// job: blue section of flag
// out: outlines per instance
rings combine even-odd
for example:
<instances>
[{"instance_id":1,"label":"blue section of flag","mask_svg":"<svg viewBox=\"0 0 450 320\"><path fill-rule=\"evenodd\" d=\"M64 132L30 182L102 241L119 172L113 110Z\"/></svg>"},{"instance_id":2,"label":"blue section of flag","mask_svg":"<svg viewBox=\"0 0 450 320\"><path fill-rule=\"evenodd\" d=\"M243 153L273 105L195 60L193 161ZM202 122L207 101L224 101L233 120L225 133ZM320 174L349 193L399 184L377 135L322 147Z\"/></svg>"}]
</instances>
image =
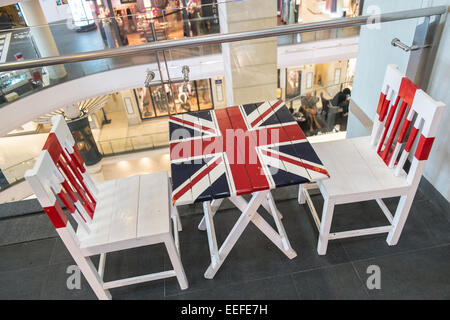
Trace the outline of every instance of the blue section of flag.
<instances>
[{"instance_id":1,"label":"blue section of flag","mask_svg":"<svg viewBox=\"0 0 450 320\"><path fill-rule=\"evenodd\" d=\"M269 165L267 166L269 169L271 173L272 171L272 178L276 186L278 187L308 182L310 181L306 178L278 168L273 167Z\"/></svg>"},{"instance_id":2,"label":"blue section of flag","mask_svg":"<svg viewBox=\"0 0 450 320\"><path fill-rule=\"evenodd\" d=\"M302 155L302 159L321 165L322 165L322 163L311 145L307 142L303 142L301 143L292 144L297 153Z\"/></svg>"},{"instance_id":3,"label":"blue section of flag","mask_svg":"<svg viewBox=\"0 0 450 320\"><path fill-rule=\"evenodd\" d=\"M211 187L210 187L212 192L213 198L223 198L228 197L230 196L230 192L227 179L226 173L224 172L216 181L212 182Z\"/></svg>"}]
</instances>

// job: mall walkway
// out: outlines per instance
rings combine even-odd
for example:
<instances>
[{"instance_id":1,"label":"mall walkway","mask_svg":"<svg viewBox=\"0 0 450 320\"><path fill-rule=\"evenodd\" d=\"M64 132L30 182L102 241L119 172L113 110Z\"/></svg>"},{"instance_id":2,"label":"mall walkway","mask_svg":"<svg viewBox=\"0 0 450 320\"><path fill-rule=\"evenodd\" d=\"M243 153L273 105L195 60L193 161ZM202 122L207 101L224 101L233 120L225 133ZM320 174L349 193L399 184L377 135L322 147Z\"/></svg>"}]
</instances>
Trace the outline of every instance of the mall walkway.
<instances>
[{"instance_id":1,"label":"mall walkway","mask_svg":"<svg viewBox=\"0 0 450 320\"><path fill-rule=\"evenodd\" d=\"M318 256L316 250L318 234L307 207L298 205L296 200L280 200L296 197L297 187L286 187L276 191L277 206L284 216L283 220L292 245L299 255L290 261L251 224L236 245L213 281L204 279L203 274L209 263L209 254L206 234L196 229L201 217L199 205L186 206L181 209L183 230L180 234L181 255L190 286L185 292L180 290L174 278L110 290L114 299L353 299L450 299L450 269L448 265L450 254L450 211L446 212L419 190L398 246L390 247L385 243L385 234L331 241L326 256ZM80 290L67 290L67 267L74 263L46 216L40 213L0 220L0 299L96 299L83 277ZM154 246L107 254L105 280L171 269L163 246ZM386 222L375 201L337 206L333 231L342 231L343 227L350 228L372 227ZM225 210L221 210L216 216L217 236L221 244L240 213L225 203ZM367 268L372 265L379 266L381 271L381 289L369 290L366 285L368 275ZM313 200L320 209L323 205L320 196L313 196ZM397 200L393 199L385 202L392 211ZM27 205L33 207L32 199ZM266 219L268 213L262 212Z\"/></svg>"}]
</instances>

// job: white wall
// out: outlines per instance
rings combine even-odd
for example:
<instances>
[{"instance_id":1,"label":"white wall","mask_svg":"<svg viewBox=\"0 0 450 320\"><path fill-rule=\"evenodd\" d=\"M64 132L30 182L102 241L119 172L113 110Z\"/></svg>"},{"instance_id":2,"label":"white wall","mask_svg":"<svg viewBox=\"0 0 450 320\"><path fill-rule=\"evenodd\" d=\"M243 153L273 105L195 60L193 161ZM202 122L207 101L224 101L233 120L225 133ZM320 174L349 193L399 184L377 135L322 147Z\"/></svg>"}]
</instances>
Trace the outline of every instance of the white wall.
<instances>
[{"instance_id":1,"label":"white wall","mask_svg":"<svg viewBox=\"0 0 450 320\"><path fill-rule=\"evenodd\" d=\"M359 47L352 98L361 109L372 119L375 115L384 74L388 64L396 64L401 72L405 73L409 58L409 54L391 45L391 40L396 37L408 45L412 44L415 28L420 21L419 19L411 19L407 20L381 24L381 29L371 29L366 26L362 27L359 42ZM449 185L450 171L449 154L449 128L446 124L450 121L449 111L447 107L442 124L425 169L425 176L447 200L450 200ZM449 107L450 103L449 89L450 45L449 40L450 36L448 18L441 40L427 91L434 99L444 101ZM378 6L382 13L414 9L430 6L449 5L450 0L400 0L396 1L386 0L365 0L364 7L364 15L370 6ZM355 137L369 134L356 117L350 113L347 133L347 137ZM445 23L446 16L440 21Z\"/></svg>"},{"instance_id":2,"label":"white wall","mask_svg":"<svg viewBox=\"0 0 450 320\"><path fill-rule=\"evenodd\" d=\"M450 129L448 124L450 123L450 14L443 18L445 23L430 79L427 91L434 99L444 102L447 107L445 112L431 152L424 173L425 178L450 202ZM431 5L450 5L450 0L433 0Z\"/></svg>"},{"instance_id":3,"label":"white wall","mask_svg":"<svg viewBox=\"0 0 450 320\"><path fill-rule=\"evenodd\" d=\"M42 9L46 18L48 24L49 23L64 20L72 16L71 15L70 9L68 4L58 6L56 3L56 0L39 0Z\"/></svg>"},{"instance_id":4,"label":"white wall","mask_svg":"<svg viewBox=\"0 0 450 320\"><path fill-rule=\"evenodd\" d=\"M362 26L359 41L359 48L355 73L354 83L352 93L352 98L361 109L366 113L369 118L373 119L375 115L385 71L388 64L396 64L399 68L401 72L405 73L410 54L392 46L390 41L396 37L405 43L410 45L413 41L414 31L418 23L418 19L411 19L407 20L379 24L380 28L371 28L367 26ZM368 8L372 6L374 8L378 7L381 13L392 12L419 8L424 0L400 0L396 1L386 0L364 0L364 15L368 14ZM369 134L359 121L350 112L347 129L347 137L355 137Z\"/></svg>"}]
</instances>

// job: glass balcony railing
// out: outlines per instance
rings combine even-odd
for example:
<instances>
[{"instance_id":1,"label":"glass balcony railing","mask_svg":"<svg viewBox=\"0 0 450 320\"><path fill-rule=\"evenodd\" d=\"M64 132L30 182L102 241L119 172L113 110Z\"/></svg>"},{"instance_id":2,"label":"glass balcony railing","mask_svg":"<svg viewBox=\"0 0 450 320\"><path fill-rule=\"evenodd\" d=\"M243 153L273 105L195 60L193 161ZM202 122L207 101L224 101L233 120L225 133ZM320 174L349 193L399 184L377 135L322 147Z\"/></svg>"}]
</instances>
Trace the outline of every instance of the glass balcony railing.
<instances>
[{"instance_id":1,"label":"glass balcony railing","mask_svg":"<svg viewBox=\"0 0 450 320\"><path fill-rule=\"evenodd\" d=\"M183 19L183 11L174 9L165 11L156 18L150 18L144 14L140 14L92 20L92 30L86 29L78 33L73 21L54 23L48 25L32 27L24 27L1 31L0 36L9 36L9 45L3 57L3 63L42 58L34 37L38 37L37 32L41 29L48 29L54 40L59 55L64 55L126 47L132 47L154 42L216 34L220 32L218 17L201 17L193 19ZM0 72L0 107L4 106L11 102L48 87L97 73L140 64L157 63L156 54L141 54L137 55L62 64L67 75L56 79L51 79L48 68L37 68L4 72ZM291 45L316 41L358 36L360 26L352 27L301 33L291 35L277 36L278 46ZM177 60L214 54L218 54L222 52L220 44L209 44L196 47L175 48L166 51L166 60Z\"/></svg>"},{"instance_id":2,"label":"glass balcony railing","mask_svg":"<svg viewBox=\"0 0 450 320\"><path fill-rule=\"evenodd\" d=\"M24 180L24 176L25 172L33 167L35 162L35 158L31 158L8 167L1 170L5 180L6 180L4 184L0 184L0 191L5 189L15 184Z\"/></svg>"},{"instance_id":3,"label":"glass balcony railing","mask_svg":"<svg viewBox=\"0 0 450 320\"><path fill-rule=\"evenodd\" d=\"M155 149L156 148L167 147L169 144L169 132L167 131L149 134L136 136L127 137L116 139L107 140L101 141L97 141L97 146L100 152L104 156L109 156L122 154L145 150Z\"/></svg>"},{"instance_id":4,"label":"glass balcony railing","mask_svg":"<svg viewBox=\"0 0 450 320\"><path fill-rule=\"evenodd\" d=\"M220 34L211 29L209 34L194 37L190 20L163 21L161 30L156 33L156 26L150 26L152 37L144 37L149 34L144 31L143 43L128 41L127 45L116 49L102 50L109 46L99 31L75 33L74 38L60 42L56 39L56 26L45 26L50 28L61 56L50 63L51 58L29 63L33 67L28 69L16 68L12 71L5 71L0 74L3 103L0 107L4 106L14 100L61 83L110 70L139 65L150 65L157 77L144 89L145 73L133 75L141 79L142 88L128 88L135 97L134 115L140 124L161 120L167 127L166 117L169 113L181 113L191 109L185 106L188 99L196 100L194 104L198 110L202 109L201 100L221 101L222 105L212 104L211 108L226 106L228 90L223 70L221 75L222 79L202 79L197 76L202 72L207 72L218 64L225 65L227 47L239 48L240 52L234 52L232 58L228 57L226 72L236 72L232 89L251 88L245 94L263 93L273 89L270 95L284 99L289 107L293 106L294 112L299 112L301 103L300 98L308 92L317 97L323 96L325 100L330 100L345 87L352 88L351 77L344 66L337 67L331 72L324 70L317 72L328 79L320 80L309 66L298 63L299 68L277 70L276 47L323 40L358 36L361 25L367 24L367 16L326 21L316 24L282 26L240 33ZM130 115L124 113L126 127L122 136L116 134L110 139L95 139L101 155L108 156L168 146L168 131L153 130L152 134L129 134ZM335 130L339 121L344 121L342 117L327 117L322 101L317 101L319 123L322 116L326 124L321 123L321 128L312 130L309 126L302 127L307 135L321 134ZM14 34L10 37L16 40L15 45L23 44L30 47L28 51L23 50L24 62L39 58L33 38L32 29L27 32ZM20 180L27 168L32 167L32 160L3 169L0 164L3 173L10 184ZM422 17L424 11L434 14L431 9L412 10L406 16L402 13L386 14L382 17L388 21ZM55 81L49 78L49 69L61 62L68 75ZM198 66L190 63L194 58L210 56L215 54L221 57L214 64ZM189 83L202 80L209 81L209 85L191 91L196 93L189 97L184 87ZM250 45L258 45L261 41L239 42L262 38L270 43L267 51ZM189 79L183 79L181 70L184 65L189 65L192 74L197 75ZM180 31L176 34L164 29L164 25L177 24ZM173 92L166 93L168 107L161 107L166 86ZM76 53L94 50L97 44L99 52L82 55ZM90 37L97 37L93 46L82 47L89 42ZM291 58L300 60L302 55L293 50ZM8 57L17 51L11 41ZM96 119L100 124L95 130L101 129L103 119ZM233 42L237 46L222 46L222 44ZM189 27L189 34L184 33L186 22ZM171 75L178 74L169 80L167 76L168 70ZM270 85L258 80L267 78ZM200 18L197 22L201 23L209 20ZM128 106L124 106L122 112L128 112ZM298 122L302 122L301 116L297 117ZM204 92L208 99L202 99ZM187 98L182 100L183 92ZM208 59L196 59L204 62ZM29 89L23 89L26 83ZM13 61L6 59L6 63ZM217 90L220 85L222 91ZM264 101L260 99L252 101Z\"/></svg>"}]
</instances>

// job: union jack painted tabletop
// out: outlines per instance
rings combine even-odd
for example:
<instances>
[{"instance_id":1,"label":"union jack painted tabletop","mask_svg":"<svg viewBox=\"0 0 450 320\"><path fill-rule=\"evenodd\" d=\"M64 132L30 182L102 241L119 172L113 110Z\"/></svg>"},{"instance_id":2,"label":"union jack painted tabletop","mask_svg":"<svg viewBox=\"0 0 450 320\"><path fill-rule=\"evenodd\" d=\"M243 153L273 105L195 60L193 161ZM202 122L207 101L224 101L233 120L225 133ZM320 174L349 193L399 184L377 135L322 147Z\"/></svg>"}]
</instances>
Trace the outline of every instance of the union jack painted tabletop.
<instances>
[{"instance_id":1,"label":"union jack painted tabletop","mask_svg":"<svg viewBox=\"0 0 450 320\"><path fill-rule=\"evenodd\" d=\"M270 190L280 187L312 182L328 178L328 173L297 123L282 100L275 101L237 106L214 110L186 113L169 117L170 135L170 150L173 192L172 198L175 206L203 202L204 216L199 225L199 230L207 230L211 261L204 278L212 279L250 221L259 229L291 260L296 254L290 244L281 220L282 216L276 206ZM216 239L213 218L224 198L228 198L242 213L219 250ZM277 232L256 212L261 205L273 216ZM248 203L241 195L252 194L252 199Z\"/></svg>"}]
</instances>

